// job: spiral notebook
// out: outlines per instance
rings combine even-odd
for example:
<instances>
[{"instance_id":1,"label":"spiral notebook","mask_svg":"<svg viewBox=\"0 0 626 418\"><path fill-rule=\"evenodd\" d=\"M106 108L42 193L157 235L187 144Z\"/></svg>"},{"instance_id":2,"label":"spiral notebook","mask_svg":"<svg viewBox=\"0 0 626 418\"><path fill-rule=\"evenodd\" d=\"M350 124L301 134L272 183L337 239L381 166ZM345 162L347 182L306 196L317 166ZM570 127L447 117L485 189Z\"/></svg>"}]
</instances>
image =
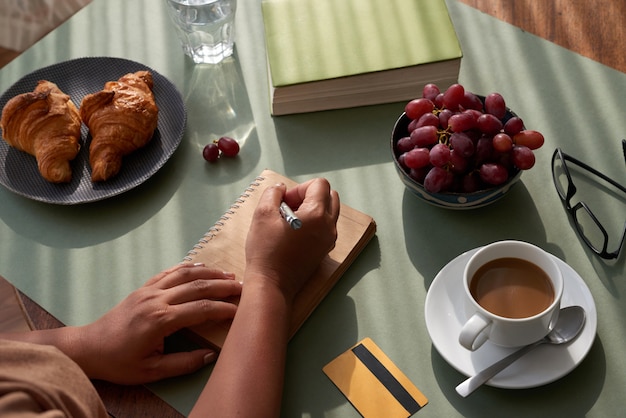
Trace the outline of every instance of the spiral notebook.
<instances>
[{"instance_id":1,"label":"spiral notebook","mask_svg":"<svg viewBox=\"0 0 626 418\"><path fill-rule=\"evenodd\" d=\"M249 186L234 203L206 233L184 258L184 262L197 263L201 262L208 266L235 273L237 277L242 278L245 270L245 242L254 211L261 195L266 187L281 182L290 187L296 185L294 181L271 170L264 170ZM290 333L292 337L300 327L337 282L375 234L376 225L372 217L342 203L337 226L338 237L334 248L321 263L316 273L305 285L296 297ZM191 339L200 344L218 349L222 347L231 322L209 322L186 329L184 333Z\"/></svg>"}]
</instances>

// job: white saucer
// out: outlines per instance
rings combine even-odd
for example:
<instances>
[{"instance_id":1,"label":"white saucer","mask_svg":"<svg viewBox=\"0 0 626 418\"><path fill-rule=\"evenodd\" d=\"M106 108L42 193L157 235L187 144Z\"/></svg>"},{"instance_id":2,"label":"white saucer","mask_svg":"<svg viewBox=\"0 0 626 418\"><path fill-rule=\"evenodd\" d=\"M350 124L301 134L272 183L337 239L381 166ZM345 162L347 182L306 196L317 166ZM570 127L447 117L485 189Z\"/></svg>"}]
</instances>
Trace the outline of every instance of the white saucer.
<instances>
[{"instance_id":1,"label":"white saucer","mask_svg":"<svg viewBox=\"0 0 626 418\"><path fill-rule=\"evenodd\" d=\"M437 275L430 286L425 303L425 317L427 328L434 346L443 358L458 371L468 376L474 375L516 349L500 347L488 342L474 352L468 351L458 343L458 336L466 317L464 310L462 277L465 265L469 259L478 249L474 249L460 255L446 265ZM594 342L597 326L597 313L591 293L583 280L571 267L561 260L553 256L564 276L564 288L561 306L580 305L586 310L586 322L580 335L572 342L563 346L542 345L515 362L486 383L493 387L517 389L535 387L550 383L564 376L572 370L584 359Z\"/></svg>"}]
</instances>

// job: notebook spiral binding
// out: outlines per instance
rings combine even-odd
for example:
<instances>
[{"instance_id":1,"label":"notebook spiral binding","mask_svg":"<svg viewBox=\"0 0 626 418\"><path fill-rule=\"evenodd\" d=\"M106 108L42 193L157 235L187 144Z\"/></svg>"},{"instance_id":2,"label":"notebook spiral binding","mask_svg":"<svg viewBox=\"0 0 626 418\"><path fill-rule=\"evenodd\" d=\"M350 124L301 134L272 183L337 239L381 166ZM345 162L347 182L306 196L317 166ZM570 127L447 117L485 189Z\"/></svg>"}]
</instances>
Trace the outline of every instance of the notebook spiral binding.
<instances>
[{"instance_id":1,"label":"notebook spiral binding","mask_svg":"<svg viewBox=\"0 0 626 418\"><path fill-rule=\"evenodd\" d=\"M192 261L192 257L196 255L198 250L202 249L208 242L214 238L224 225L224 223L231 218L250 195L253 192L257 189L265 178L259 175L244 191L218 220L214 224L192 248L183 259L182 263L188 262Z\"/></svg>"}]
</instances>

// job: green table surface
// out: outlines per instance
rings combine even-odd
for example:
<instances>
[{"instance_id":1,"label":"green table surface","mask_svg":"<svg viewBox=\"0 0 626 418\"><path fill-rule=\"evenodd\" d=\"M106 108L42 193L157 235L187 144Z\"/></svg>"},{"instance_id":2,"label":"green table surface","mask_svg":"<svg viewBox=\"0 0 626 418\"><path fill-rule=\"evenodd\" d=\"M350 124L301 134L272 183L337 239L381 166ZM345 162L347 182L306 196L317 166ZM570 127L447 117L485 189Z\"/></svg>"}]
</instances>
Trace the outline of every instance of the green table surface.
<instances>
[{"instance_id":1,"label":"green table surface","mask_svg":"<svg viewBox=\"0 0 626 418\"><path fill-rule=\"evenodd\" d=\"M183 95L188 111L187 129L179 149L160 171L137 189L100 202L71 206L58 206L31 201L0 187L0 273L66 324L79 325L96 319L157 272L178 262L251 180L266 166L298 180L325 175L340 193L342 201L373 216L378 224L377 236L290 343L282 416L329 417L357 417L357 412L320 370L326 363L364 337L371 337L431 401L417 416L620 416L626 381L626 362L622 361L626 338L626 280L624 255L614 262L603 262L584 247L570 224L552 184L550 162L553 149L558 146L625 183L626 171L619 142L625 134L626 75L575 54L453 0L447 3L464 52L459 81L469 90L482 94L499 91L530 128L543 132L547 142L537 154L537 164L506 197L491 206L471 211L446 211L421 202L401 185L390 158L389 137L394 122L403 109L403 103L274 118L270 117L260 0L239 0L235 56L218 66L196 66L182 54L162 1L96 0L0 71L0 91L4 91L25 74L42 67L78 57L97 56L122 57L148 65L171 80ZM553 383L533 389L513 390L484 387L467 399L459 397L453 388L465 378L444 360L431 343L424 319L424 305L429 286L439 270L460 253L504 238L530 241L564 260L584 278L595 301L598 318L597 336L586 359L568 375ZM153 385L152 389L183 413L189 411L211 370ZM206 143L227 133L242 142L240 157L207 165L200 153ZM614 223L609 230L615 235L624 226L624 196L610 199L600 205Z\"/></svg>"}]
</instances>

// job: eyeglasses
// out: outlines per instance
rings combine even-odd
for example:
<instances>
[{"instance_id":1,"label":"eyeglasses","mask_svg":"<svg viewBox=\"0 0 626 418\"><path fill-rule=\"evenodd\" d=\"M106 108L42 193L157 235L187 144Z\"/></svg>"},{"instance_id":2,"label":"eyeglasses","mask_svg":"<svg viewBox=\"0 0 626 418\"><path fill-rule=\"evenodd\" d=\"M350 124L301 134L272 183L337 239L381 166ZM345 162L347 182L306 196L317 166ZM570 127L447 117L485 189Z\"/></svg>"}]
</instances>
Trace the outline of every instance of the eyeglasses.
<instances>
[{"instance_id":1,"label":"eyeglasses","mask_svg":"<svg viewBox=\"0 0 626 418\"><path fill-rule=\"evenodd\" d=\"M626 221L616 250L608 252L609 236L605 228L594 214L586 203L582 201L572 205L572 199L578 190L573 182L568 166L569 162L595 175L626 194L626 187L620 184L597 170L565 153L558 147L552 157L552 177L558 193L567 212L572 218L577 232L589 248L599 256L605 259L614 259L618 257L626 238ZM626 139L621 142L626 162Z\"/></svg>"}]
</instances>

